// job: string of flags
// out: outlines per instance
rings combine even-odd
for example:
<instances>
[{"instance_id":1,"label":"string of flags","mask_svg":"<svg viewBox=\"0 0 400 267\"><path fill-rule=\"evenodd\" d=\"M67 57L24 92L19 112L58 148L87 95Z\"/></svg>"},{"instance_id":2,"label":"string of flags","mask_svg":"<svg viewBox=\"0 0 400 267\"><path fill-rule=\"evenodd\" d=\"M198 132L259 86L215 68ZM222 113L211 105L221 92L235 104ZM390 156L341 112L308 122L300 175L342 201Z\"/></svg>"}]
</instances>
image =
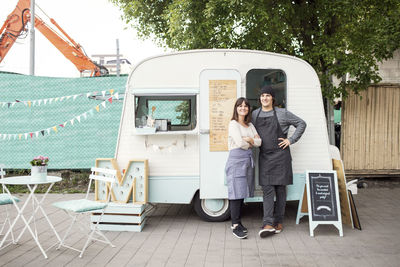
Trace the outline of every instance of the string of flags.
<instances>
[{"instance_id":1,"label":"string of flags","mask_svg":"<svg viewBox=\"0 0 400 267\"><path fill-rule=\"evenodd\" d=\"M101 103L93 108L89 110L62 123L57 124L48 128L36 131L21 133L0 133L0 140L26 140L29 138L31 139L40 137L41 136L45 136L45 134L50 135L51 132L58 133L59 129L64 128L68 125L73 126L75 122L81 123L82 119L87 119L87 117L93 115L95 111L100 113L100 107L106 108L106 103L111 105L113 101L113 97L112 95Z\"/></svg>"},{"instance_id":2,"label":"string of flags","mask_svg":"<svg viewBox=\"0 0 400 267\"><path fill-rule=\"evenodd\" d=\"M91 96L97 96L98 93L101 92L102 96L106 98L106 94L110 95L115 97L115 99L119 100L119 94L118 92L114 94L114 88L109 90L97 91L91 92L72 95L57 97L41 99L29 100L19 100L11 101L3 102L5 101L0 101L0 107L4 108L5 107L9 107L7 108L13 107L18 103L24 104L26 107L30 107L43 105L50 104L58 102L61 102L65 100L76 100L76 98L81 97L85 97L89 98ZM106 93L109 92L109 94Z\"/></svg>"}]
</instances>

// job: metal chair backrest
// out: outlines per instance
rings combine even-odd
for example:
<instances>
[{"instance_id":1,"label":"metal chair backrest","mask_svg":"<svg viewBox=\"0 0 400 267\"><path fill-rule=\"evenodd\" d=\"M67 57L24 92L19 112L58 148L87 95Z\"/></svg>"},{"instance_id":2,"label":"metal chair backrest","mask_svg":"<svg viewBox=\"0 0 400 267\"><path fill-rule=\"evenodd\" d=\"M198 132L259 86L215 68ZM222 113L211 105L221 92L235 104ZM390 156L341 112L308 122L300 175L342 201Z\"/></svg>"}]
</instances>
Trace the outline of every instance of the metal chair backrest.
<instances>
[{"instance_id":1,"label":"metal chair backrest","mask_svg":"<svg viewBox=\"0 0 400 267\"><path fill-rule=\"evenodd\" d=\"M0 179L3 179L6 174L6 172L4 170L4 165L2 164L0 164ZM4 194L5 189L4 191L4 185L2 185L2 191Z\"/></svg>"},{"instance_id":2,"label":"metal chair backrest","mask_svg":"<svg viewBox=\"0 0 400 267\"><path fill-rule=\"evenodd\" d=\"M116 180L116 176L117 170L113 169L100 168L96 167L92 167L91 170L91 174L89 175L89 179L90 179L86 196L86 200L88 197L92 181L93 180L101 181L109 184L108 186L111 193L113 185L117 182ZM110 193L109 196L111 195Z\"/></svg>"}]
</instances>

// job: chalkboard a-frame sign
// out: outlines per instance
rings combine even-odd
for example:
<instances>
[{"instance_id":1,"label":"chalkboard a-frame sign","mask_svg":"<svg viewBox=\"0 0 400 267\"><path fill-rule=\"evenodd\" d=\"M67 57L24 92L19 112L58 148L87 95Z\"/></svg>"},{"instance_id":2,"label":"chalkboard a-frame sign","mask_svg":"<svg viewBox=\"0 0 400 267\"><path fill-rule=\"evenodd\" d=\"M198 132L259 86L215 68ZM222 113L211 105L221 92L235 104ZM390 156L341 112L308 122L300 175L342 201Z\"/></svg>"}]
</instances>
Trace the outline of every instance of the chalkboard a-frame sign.
<instances>
[{"instance_id":1,"label":"chalkboard a-frame sign","mask_svg":"<svg viewBox=\"0 0 400 267\"><path fill-rule=\"evenodd\" d=\"M339 231L339 235L343 236L340 205L337 176L336 171L330 171L326 170L324 171L307 171L306 176L307 194L310 232L310 236L314 236L314 229L320 224L333 224Z\"/></svg>"}]
</instances>

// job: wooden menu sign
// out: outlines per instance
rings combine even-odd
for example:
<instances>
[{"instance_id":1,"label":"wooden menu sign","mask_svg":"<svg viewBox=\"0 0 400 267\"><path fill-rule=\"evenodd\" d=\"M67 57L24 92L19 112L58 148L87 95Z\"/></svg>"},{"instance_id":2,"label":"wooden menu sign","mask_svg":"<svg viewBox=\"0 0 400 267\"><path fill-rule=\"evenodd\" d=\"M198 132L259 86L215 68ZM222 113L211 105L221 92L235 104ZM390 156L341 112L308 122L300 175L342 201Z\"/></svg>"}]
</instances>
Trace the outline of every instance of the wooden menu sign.
<instances>
[{"instance_id":1,"label":"wooden menu sign","mask_svg":"<svg viewBox=\"0 0 400 267\"><path fill-rule=\"evenodd\" d=\"M340 203L342 219L342 223L350 226L353 227L352 213L351 212L350 206L349 197L347 192L346 179L343 166L343 162L340 160L332 159L333 169L337 171L338 184Z\"/></svg>"},{"instance_id":2,"label":"wooden menu sign","mask_svg":"<svg viewBox=\"0 0 400 267\"><path fill-rule=\"evenodd\" d=\"M237 96L237 80L209 80L209 113L210 133L209 135L210 151L228 151L228 126L232 116L233 107L235 103Z\"/></svg>"}]
</instances>

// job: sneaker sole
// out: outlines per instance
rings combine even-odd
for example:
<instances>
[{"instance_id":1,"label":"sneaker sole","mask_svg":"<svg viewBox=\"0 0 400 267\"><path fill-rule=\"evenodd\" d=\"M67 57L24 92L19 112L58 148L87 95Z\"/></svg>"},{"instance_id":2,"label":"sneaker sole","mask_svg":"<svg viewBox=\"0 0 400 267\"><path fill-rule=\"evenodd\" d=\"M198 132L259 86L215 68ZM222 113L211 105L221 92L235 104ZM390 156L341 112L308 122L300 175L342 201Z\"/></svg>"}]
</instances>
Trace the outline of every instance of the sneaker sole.
<instances>
[{"instance_id":1,"label":"sneaker sole","mask_svg":"<svg viewBox=\"0 0 400 267\"><path fill-rule=\"evenodd\" d=\"M275 230L275 234L278 234L282 232L282 230Z\"/></svg>"},{"instance_id":2,"label":"sneaker sole","mask_svg":"<svg viewBox=\"0 0 400 267\"><path fill-rule=\"evenodd\" d=\"M237 235L234 233L233 234L234 236L240 239L244 239L247 238L247 233L246 235L242 237Z\"/></svg>"},{"instance_id":3,"label":"sneaker sole","mask_svg":"<svg viewBox=\"0 0 400 267\"><path fill-rule=\"evenodd\" d=\"M263 229L265 230L260 230L259 232L259 236L262 238L264 238L275 234L275 230L269 230Z\"/></svg>"}]
</instances>

